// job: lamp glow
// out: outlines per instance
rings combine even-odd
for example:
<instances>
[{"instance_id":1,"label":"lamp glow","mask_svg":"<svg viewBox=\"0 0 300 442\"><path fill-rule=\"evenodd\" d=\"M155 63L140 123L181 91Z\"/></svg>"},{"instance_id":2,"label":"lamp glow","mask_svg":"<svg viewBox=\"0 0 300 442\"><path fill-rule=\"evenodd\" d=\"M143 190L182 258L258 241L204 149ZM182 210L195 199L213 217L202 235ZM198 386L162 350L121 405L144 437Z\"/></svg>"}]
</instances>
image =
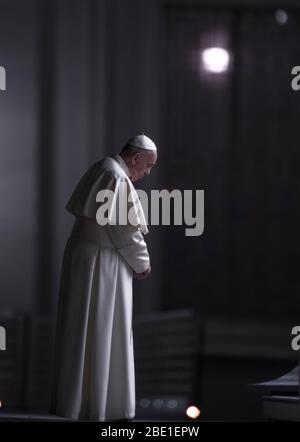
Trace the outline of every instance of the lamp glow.
<instances>
[{"instance_id":1,"label":"lamp glow","mask_svg":"<svg viewBox=\"0 0 300 442\"><path fill-rule=\"evenodd\" d=\"M276 20L279 25L283 25L287 24L288 20L288 15L286 11L281 9L279 9L275 11L275 18Z\"/></svg>"},{"instance_id":2,"label":"lamp glow","mask_svg":"<svg viewBox=\"0 0 300 442\"><path fill-rule=\"evenodd\" d=\"M199 409L195 406L189 406L186 411L187 416L193 419L195 419L199 417L201 413L200 409Z\"/></svg>"},{"instance_id":3,"label":"lamp glow","mask_svg":"<svg viewBox=\"0 0 300 442\"><path fill-rule=\"evenodd\" d=\"M225 72L228 68L230 56L227 50L223 48L218 47L206 48L202 53L202 60L204 68L208 71L214 73L220 73Z\"/></svg>"}]
</instances>

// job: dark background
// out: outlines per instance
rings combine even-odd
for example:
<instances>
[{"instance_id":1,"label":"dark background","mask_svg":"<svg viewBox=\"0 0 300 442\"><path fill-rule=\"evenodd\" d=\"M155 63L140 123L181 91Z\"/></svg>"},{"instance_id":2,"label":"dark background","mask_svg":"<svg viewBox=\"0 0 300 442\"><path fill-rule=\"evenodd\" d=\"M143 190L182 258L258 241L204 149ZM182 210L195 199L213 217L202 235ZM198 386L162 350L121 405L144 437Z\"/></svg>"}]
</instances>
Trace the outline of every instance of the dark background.
<instances>
[{"instance_id":1,"label":"dark background","mask_svg":"<svg viewBox=\"0 0 300 442\"><path fill-rule=\"evenodd\" d=\"M46 409L50 374L40 367L40 357L51 360L50 342L54 325L62 254L73 220L64 207L75 185L88 166L106 155L117 152L132 134L144 132L157 143L160 158L150 177L136 186L145 189L205 189L205 231L200 237L186 237L182 226L151 226L148 238L153 273L148 280L135 283L134 313L136 317L160 311L189 309L196 313L201 336L197 345L197 385L194 395L206 417L254 418L261 415L259 400L247 388L248 384L274 378L294 367L297 358L290 348L292 326L298 325L300 317L298 265L300 250L299 224L300 208L298 196L300 163L298 124L300 94L291 89L291 68L300 64L300 12L295 1L276 2L272 1L234 1L88 0L0 0L0 64L6 68L8 90L0 92L0 173L1 285L0 312L7 329L7 352L0 352L0 385L5 407ZM200 51L212 45L228 48L232 57L228 71L219 75L205 72L199 63ZM287 24L278 24L274 14L279 7L288 13Z\"/></svg>"}]
</instances>

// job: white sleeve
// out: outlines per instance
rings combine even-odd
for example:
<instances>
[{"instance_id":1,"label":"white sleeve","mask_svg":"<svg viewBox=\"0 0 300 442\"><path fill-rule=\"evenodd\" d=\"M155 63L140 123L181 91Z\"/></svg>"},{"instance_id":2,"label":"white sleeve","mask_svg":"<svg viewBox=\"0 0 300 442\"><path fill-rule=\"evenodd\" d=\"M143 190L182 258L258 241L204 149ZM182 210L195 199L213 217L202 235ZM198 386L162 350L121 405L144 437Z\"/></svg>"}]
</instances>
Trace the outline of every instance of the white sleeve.
<instances>
[{"instance_id":1,"label":"white sleeve","mask_svg":"<svg viewBox=\"0 0 300 442\"><path fill-rule=\"evenodd\" d=\"M106 228L109 235L116 248L120 254L135 272L138 273L144 272L150 265L150 259L146 243L143 237L143 235L137 227L130 225L107 225Z\"/></svg>"},{"instance_id":2,"label":"white sleeve","mask_svg":"<svg viewBox=\"0 0 300 442\"><path fill-rule=\"evenodd\" d=\"M115 210L116 216L114 223L111 223L104 225L111 240L120 254L134 271L138 273L144 272L150 265L150 259L146 243L138 225L133 225L128 222L128 214L134 204L132 201L128 202L128 197L130 190L127 180L119 177L113 179L110 183L110 189L115 192L115 198L112 211ZM125 211L125 215L127 218L127 225L125 217L125 223L119 222L120 208Z\"/></svg>"}]
</instances>

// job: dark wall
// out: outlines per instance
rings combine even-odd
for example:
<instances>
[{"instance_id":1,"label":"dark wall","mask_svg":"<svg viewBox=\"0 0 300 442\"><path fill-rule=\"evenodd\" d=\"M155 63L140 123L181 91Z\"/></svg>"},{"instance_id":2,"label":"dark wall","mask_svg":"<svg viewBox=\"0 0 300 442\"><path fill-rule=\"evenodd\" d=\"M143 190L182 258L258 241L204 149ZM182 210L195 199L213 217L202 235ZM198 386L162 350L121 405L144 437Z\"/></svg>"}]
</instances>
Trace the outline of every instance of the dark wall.
<instances>
[{"instance_id":1,"label":"dark wall","mask_svg":"<svg viewBox=\"0 0 300 442\"><path fill-rule=\"evenodd\" d=\"M299 13L293 10L289 12L289 22L282 26L275 21L274 8L207 8L172 5L165 8L165 135L166 153L164 178L170 188L205 189L205 231L202 237L186 238L181 228L165 229L165 252L166 274L175 271L181 278L164 278L165 306L192 304L204 315L223 315L235 317L250 317L256 320L298 321L300 310L298 299L300 284L297 274L300 241L298 228L300 213L298 200L300 155L297 147L298 129L297 118L300 108L300 99L291 87L291 68L300 60L299 39ZM206 46L226 46L233 56L232 66L226 73L218 75L205 72L199 62L200 51ZM177 258L170 261L169 255ZM186 293L183 301L181 293Z\"/></svg>"},{"instance_id":2,"label":"dark wall","mask_svg":"<svg viewBox=\"0 0 300 442\"><path fill-rule=\"evenodd\" d=\"M2 312L20 309L30 310L34 304L35 281L37 277L36 260L37 251L35 247L37 231L37 189L38 123L38 98L37 53L36 49L37 37L37 22L35 1L22 2L14 0L0 2L0 65L6 68L6 90L0 92L0 116L1 126L0 137L1 151L0 168L1 184L0 188L2 205L0 221L1 238L0 257L1 264L0 269L1 291L0 303Z\"/></svg>"}]
</instances>

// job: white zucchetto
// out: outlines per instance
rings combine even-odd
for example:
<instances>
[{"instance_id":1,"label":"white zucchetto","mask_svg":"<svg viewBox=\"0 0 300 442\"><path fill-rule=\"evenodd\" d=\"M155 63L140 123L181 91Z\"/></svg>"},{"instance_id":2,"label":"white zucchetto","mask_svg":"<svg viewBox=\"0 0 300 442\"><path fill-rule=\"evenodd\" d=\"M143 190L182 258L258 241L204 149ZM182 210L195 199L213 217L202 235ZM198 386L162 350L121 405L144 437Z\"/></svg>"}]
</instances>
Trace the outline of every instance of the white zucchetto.
<instances>
[{"instance_id":1,"label":"white zucchetto","mask_svg":"<svg viewBox=\"0 0 300 442\"><path fill-rule=\"evenodd\" d=\"M145 150L153 151L157 151L156 145L155 144L150 138L143 134L139 135L137 135L131 138L127 141L127 144L129 144L132 146Z\"/></svg>"}]
</instances>

